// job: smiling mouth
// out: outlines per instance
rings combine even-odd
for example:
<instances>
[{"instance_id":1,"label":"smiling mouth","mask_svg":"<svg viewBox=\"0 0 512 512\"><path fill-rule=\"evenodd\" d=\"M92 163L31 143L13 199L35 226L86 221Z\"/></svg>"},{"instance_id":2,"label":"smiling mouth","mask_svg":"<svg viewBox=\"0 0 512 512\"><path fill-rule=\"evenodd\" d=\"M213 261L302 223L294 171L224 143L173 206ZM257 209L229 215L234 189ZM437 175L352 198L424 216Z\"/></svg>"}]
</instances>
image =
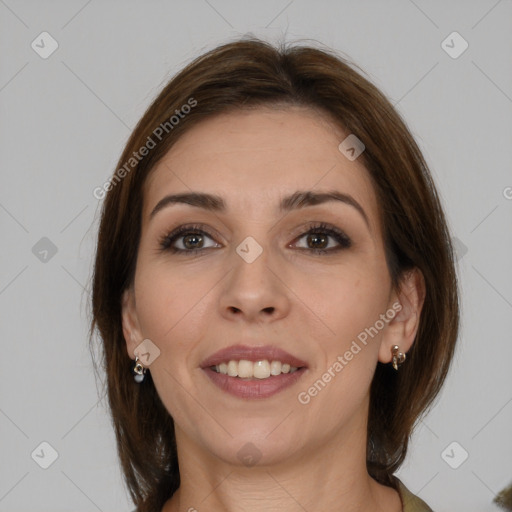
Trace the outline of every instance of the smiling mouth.
<instances>
[{"instance_id":1,"label":"smiling mouth","mask_svg":"<svg viewBox=\"0 0 512 512\"><path fill-rule=\"evenodd\" d=\"M271 375L267 377L259 378L255 376L243 377L239 375L235 376L228 375L216 370L216 366L208 366L202 369L210 380L216 387L230 395L242 399L265 399L277 394L285 389L294 385L307 371L307 367L300 367L286 373L281 372L277 375Z\"/></svg>"},{"instance_id":2,"label":"smiling mouth","mask_svg":"<svg viewBox=\"0 0 512 512\"><path fill-rule=\"evenodd\" d=\"M231 360L215 365L209 367L217 373L239 378L243 380L250 380L257 379L262 380L278 376L284 374L291 374L304 367L296 367L278 360L274 360L270 361L266 359L253 362L248 360L240 359L242 360Z\"/></svg>"}]
</instances>

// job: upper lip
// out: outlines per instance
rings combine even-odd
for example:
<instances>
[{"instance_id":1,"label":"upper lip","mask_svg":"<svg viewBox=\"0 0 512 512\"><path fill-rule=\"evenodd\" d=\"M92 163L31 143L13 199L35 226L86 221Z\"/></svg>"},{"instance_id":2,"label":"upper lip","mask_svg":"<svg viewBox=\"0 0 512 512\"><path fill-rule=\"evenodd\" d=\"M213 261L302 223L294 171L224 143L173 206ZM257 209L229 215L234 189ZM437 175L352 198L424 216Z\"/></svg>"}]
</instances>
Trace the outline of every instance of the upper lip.
<instances>
[{"instance_id":1,"label":"upper lip","mask_svg":"<svg viewBox=\"0 0 512 512\"><path fill-rule=\"evenodd\" d=\"M266 346L252 346L237 344L220 350L211 355L201 363L201 368L205 368L217 365L232 360L248 360L254 362L262 360L274 361L279 361L284 364L288 364L293 367L307 367L306 362L275 346L268 345Z\"/></svg>"}]
</instances>

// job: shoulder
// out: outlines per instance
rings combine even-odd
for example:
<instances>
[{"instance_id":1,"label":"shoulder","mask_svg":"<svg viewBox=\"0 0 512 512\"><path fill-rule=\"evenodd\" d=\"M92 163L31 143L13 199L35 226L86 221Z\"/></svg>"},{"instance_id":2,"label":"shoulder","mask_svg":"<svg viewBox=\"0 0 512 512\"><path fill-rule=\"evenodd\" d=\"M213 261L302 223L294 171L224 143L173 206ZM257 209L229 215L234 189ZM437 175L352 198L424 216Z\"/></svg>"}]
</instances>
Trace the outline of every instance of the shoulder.
<instances>
[{"instance_id":1,"label":"shoulder","mask_svg":"<svg viewBox=\"0 0 512 512\"><path fill-rule=\"evenodd\" d=\"M394 477L396 488L402 501L403 507L403 512L433 512L431 508L422 500L418 497L410 492L402 482L395 476Z\"/></svg>"}]
</instances>

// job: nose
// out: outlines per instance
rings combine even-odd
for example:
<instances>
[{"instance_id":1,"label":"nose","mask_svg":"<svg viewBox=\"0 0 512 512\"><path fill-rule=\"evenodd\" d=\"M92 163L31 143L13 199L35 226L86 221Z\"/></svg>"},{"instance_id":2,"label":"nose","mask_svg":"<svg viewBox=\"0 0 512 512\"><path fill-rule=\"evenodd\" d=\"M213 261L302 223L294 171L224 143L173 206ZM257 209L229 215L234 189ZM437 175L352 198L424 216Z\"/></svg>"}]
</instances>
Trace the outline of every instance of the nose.
<instances>
[{"instance_id":1,"label":"nose","mask_svg":"<svg viewBox=\"0 0 512 512\"><path fill-rule=\"evenodd\" d=\"M231 269L223 283L222 294L220 301L221 314L231 321L236 320L248 322L273 322L288 315L290 308L290 289L286 282L286 273L281 269L275 268L277 263L270 261L268 250L263 250L259 257L251 262L245 261L238 253L234 252L230 261Z\"/></svg>"}]
</instances>

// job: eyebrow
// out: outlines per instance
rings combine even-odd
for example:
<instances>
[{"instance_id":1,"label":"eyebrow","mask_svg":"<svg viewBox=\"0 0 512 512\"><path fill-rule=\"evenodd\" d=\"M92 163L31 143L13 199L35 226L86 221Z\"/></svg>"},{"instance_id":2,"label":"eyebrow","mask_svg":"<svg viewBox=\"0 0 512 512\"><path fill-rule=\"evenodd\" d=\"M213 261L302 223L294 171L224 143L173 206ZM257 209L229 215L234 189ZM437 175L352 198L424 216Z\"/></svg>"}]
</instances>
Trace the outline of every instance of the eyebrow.
<instances>
[{"instance_id":1,"label":"eyebrow","mask_svg":"<svg viewBox=\"0 0 512 512\"><path fill-rule=\"evenodd\" d=\"M365 211L359 203L350 195L335 190L323 192L303 191L297 191L281 200L279 207L280 213L286 213L293 210L334 201L338 201L351 206L358 211L363 218L369 230L371 231L369 220ZM159 201L151 212L149 217L150 221L160 210L175 204L186 204L209 211L222 213L226 211L226 204L221 196L199 192L188 192L184 193L167 195Z\"/></svg>"}]
</instances>

